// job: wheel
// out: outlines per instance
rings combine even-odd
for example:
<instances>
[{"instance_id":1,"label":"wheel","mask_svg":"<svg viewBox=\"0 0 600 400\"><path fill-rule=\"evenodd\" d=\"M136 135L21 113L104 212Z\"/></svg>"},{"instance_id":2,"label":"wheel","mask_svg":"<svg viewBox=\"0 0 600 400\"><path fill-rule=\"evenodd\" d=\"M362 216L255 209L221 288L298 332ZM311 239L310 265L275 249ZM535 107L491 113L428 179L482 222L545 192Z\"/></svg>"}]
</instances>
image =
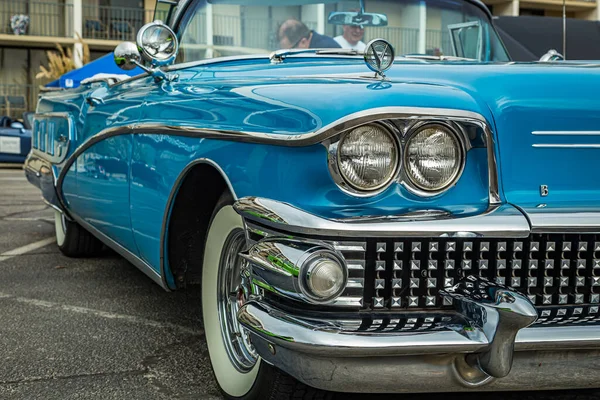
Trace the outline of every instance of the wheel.
<instances>
[{"instance_id":1,"label":"wheel","mask_svg":"<svg viewBox=\"0 0 600 400\"><path fill-rule=\"evenodd\" d=\"M100 241L78 224L67 220L61 212L55 210L55 232L57 244L61 252L68 257L90 257L99 254L102 249L103 245Z\"/></svg>"},{"instance_id":2,"label":"wheel","mask_svg":"<svg viewBox=\"0 0 600 400\"><path fill-rule=\"evenodd\" d=\"M214 210L206 240L202 276L202 305L205 334L214 376L224 396L229 399L242 399L246 400L261 399L283 400L288 399L330 399L330 394L307 386L261 360L253 348L249 334L237 321L237 311L246 299L247 292L247 282L242 275L243 260L238 255L246 246L242 220L232 207L233 199L227 191L219 200Z\"/></svg>"}]
</instances>

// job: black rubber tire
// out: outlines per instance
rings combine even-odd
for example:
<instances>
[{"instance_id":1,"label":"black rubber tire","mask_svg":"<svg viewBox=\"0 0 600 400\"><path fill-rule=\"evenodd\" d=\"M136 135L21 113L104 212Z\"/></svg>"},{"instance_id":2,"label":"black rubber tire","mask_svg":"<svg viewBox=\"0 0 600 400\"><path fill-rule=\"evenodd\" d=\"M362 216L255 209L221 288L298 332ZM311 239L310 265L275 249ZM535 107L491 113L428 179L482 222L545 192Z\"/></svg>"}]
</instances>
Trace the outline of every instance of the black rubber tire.
<instances>
[{"instance_id":1,"label":"black rubber tire","mask_svg":"<svg viewBox=\"0 0 600 400\"><path fill-rule=\"evenodd\" d=\"M333 399L334 394L319 389L313 388L299 381L288 374L261 360L259 369L256 379L248 393L240 397L232 397L221 388L214 370L212 372L215 380L224 398L231 400L324 400ZM218 200L210 220L209 230L215 216L223 207L232 205L235 201L229 191L225 191Z\"/></svg>"},{"instance_id":2,"label":"black rubber tire","mask_svg":"<svg viewBox=\"0 0 600 400\"><path fill-rule=\"evenodd\" d=\"M98 255L102 252L103 244L99 240L77 223L73 221L64 220L64 240L62 244L57 243L62 254L68 257L75 258L93 257Z\"/></svg>"},{"instance_id":3,"label":"black rubber tire","mask_svg":"<svg viewBox=\"0 0 600 400\"><path fill-rule=\"evenodd\" d=\"M226 398L232 400L257 400L261 399L270 400L330 400L334 398L334 393L325 391L311 387L301 382L284 372L261 360L260 369L255 384L246 396L239 398L230 397L223 393Z\"/></svg>"}]
</instances>

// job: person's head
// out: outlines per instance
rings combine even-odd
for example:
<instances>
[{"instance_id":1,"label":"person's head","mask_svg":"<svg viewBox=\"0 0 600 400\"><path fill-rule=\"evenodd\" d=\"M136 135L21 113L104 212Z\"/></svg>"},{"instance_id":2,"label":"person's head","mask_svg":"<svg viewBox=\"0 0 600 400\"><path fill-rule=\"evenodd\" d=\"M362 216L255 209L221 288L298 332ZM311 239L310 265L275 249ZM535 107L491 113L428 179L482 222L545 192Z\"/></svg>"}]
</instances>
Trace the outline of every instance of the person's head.
<instances>
[{"instance_id":1,"label":"person's head","mask_svg":"<svg viewBox=\"0 0 600 400\"><path fill-rule=\"evenodd\" d=\"M350 44L355 45L364 38L364 28L360 25L343 25L343 36Z\"/></svg>"},{"instance_id":2,"label":"person's head","mask_svg":"<svg viewBox=\"0 0 600 400\"><path fill-rule=\"evenodd\" d=\"M311 30L303 23L295 19L289 19L281 24L278 30L278 36L280 49L309 48L312 34Z\"/></svg>"}]
</instances>

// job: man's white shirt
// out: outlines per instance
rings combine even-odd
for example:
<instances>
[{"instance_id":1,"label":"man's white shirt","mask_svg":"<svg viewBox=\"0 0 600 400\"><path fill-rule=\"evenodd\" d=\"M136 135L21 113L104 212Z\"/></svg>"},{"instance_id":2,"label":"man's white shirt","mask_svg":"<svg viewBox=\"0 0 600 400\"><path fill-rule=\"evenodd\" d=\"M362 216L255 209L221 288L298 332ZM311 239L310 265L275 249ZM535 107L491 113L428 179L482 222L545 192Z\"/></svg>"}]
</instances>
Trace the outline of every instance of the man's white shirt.
<instances>
[{"instance_id":1,"label":"man's white shirt","mask_svg":"<svg viewBox=\"0 0 600 400\"><path fill-rule=\"evenodd\" d=\"M334 39L342 48L347 49L351 49L356 50L362 52L365 50L366 46L365 42L360 41L358 42L354 45L351 44L341 35L334 38Z\"/></svg>"}]
</instances>

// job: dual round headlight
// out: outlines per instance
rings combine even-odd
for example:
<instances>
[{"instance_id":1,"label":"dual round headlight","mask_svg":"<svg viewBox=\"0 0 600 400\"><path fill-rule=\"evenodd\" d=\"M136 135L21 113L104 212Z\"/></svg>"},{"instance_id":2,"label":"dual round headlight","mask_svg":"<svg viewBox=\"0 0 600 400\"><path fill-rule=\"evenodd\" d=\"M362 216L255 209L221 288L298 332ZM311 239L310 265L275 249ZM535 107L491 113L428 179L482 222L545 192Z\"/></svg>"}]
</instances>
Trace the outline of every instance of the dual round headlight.
<instances>
[{"instance_id":1,"label":"dual round headlight","mask_svg":"<svg viewBox=\"0 0 600 400\"><path fill-rule=\"evenodd\" d=\"M386 187L397 178L401 163L401 152L397 137L381 124L368 124L356 128L343 135L337 146L337 168L345 186L349 186L355 194L370 194L377 193ZM426 124L411 132L404 143L403 172L410 189L424 195L436 194L448 188L458 179L464 165L464 153L462 143L455 131L443 124Z\"/></svg>"},{"instance_id":2,"label":"dual round headlight","mask_svg":"<svg viewBox=\"0 0 600 400\"><path fill-rule=\"evenodd\" d=\"M432 124L424 126L411 135L406 144L404 161L405 172L411 183L419 189L429 192L437 192L449 187L455 181L462 169L463 157L461 144L456 134L445 126Z\"/></svg>"},{"instance_id":3,"label":"dual round headlight","mask_svg":"<svg viewBox=\"0 0 600 400\"><path fill-rule=\"evenodd\" d=\"M345 181L353 188L360 191L373 191L385 186L395 175L398 167L399 149L394 136L386 129L379 125L369 124L353 129L342 138L338 146L338 163L340 172Z\"/></svg>"}]
</instances>

